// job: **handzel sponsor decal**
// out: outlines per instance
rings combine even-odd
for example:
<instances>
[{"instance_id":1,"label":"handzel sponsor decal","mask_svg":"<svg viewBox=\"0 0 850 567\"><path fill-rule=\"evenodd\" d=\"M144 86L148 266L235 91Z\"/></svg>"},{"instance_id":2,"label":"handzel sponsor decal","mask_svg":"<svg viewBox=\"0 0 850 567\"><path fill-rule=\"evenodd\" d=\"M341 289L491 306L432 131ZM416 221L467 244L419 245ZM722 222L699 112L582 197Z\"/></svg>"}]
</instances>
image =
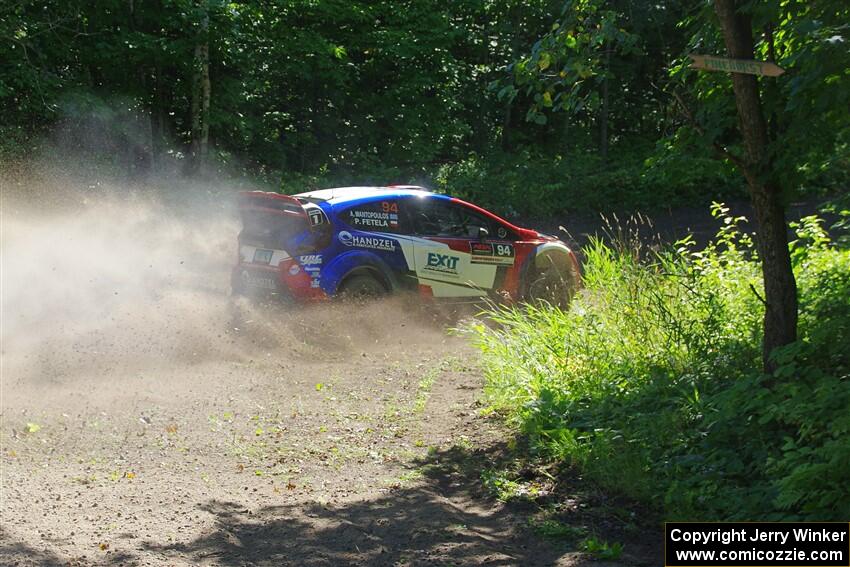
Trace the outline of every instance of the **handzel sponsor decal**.
<instances>
[{"instance_id":1,"label":"handzel sponsor decal","mask_svg":"<svg viewBox=\"0 0 850 567\"><path fill-rule=\"evenodd\" d=\"M379 228L398 227L398 214L394 213L371 211L352 210L350 214L351 223L360 226L366 226Z\"/></svg>"},{"instance_id":2,"label":"handzel sponsor decal","mask_svg":"<svg viewBox=\"0 0 850 567\"><path fill-rule=\"evenodd\" d=\"M444 274L457 275L458 273L457 269L460 258L456 256L431 252L427 253L427 262L424 269Z\"/></svg>"},{"instance_id":3,"label":"handzel sponsor decal","mask_svg":"<svg viewBox=\"0 0 850 567\"><path fill-rule=\"evenodd\" d=\"M385 251L396 251L396 242L388 238L357 235L353 235L347 231L341 231L338 235L338 239L344 246L353 246Z\"/></svg>"}]
</instances>

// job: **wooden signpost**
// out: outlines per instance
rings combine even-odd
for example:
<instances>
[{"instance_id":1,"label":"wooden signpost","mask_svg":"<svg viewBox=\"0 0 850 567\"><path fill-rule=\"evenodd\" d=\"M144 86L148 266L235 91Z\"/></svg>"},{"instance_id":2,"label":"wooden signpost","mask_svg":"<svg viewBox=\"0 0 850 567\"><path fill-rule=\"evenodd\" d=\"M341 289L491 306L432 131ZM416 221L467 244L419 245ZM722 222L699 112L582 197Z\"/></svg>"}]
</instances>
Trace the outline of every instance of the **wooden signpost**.
<instances>
[{"instance_id":1,"label":"wooden signpost","mask_svg":"<svg viewBox=\"0 0 850 567\"><path fill-rule=\"evenodd\" d=\"M784 70L775 64L770 62L723 58L704 55L689 55L693 61L689 68L717 71L731 72L775 77L784 73Z\"/></svg>"}]
</instances>

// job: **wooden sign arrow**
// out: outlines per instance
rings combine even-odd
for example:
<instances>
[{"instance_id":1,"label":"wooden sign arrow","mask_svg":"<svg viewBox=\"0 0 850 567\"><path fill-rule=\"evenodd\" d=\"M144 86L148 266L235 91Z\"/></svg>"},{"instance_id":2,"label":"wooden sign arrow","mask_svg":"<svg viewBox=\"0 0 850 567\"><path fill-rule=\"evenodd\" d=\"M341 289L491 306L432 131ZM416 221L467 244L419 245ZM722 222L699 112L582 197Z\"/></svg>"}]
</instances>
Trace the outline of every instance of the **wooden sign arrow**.
<instances>
[{"instance_id":1,"label":"wooden sign arrow","mask_svg":"<svg viewBox=\"0 0 850 567\"><path fill-rule=\"evenodd\" d=\"M750 60L732 59L703 55L689 55L693 61L690 68L712 71L720 71L776 77L784 73L784 69L771 62L767 62Z\"/></svg>"}]
</instances>

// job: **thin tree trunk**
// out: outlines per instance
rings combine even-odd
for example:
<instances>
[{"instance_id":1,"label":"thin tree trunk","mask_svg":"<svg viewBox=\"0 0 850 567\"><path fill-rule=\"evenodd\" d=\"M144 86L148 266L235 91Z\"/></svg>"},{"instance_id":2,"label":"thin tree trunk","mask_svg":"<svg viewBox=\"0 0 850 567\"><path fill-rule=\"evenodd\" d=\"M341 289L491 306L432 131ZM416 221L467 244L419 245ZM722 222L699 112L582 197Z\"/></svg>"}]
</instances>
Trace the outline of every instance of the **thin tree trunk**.
<instances>
[{"instance_id":1,"label":"thin tree trunk","mask_svg":"<svg viewBox=\"0 0 850 567\"><path fill-rule=\"evenodd\" d=\"M510 5L506 16L511 22L510 32L511 31L510 49L508 53L508 60L512 61L516 59L520 44L520 36L521 32L520 23L520 12L517 5ZM503 113L502 122L502 127L500 139L500 146L502 151L509 152L512 148L512 126L514 121L513 104L514 100L510 99L506 101Z\"/></svg>"},{"instance_id":2,"label":"thin tree trunk","mask_svg":"<svg viewBox=\"0 0 850 567\"><path fill-rule=\"evenodd\" d=\"M189 172L193 173L197 170L199 153L201 116L200 107L200 94L201 72L199 67L200 45L196 45L193 60L193 66L191 86L191 142Z\"/></svg>"},{"instance_id":3,"label":"thin tree trunk","mask_svg":"<svg viewBox=\"0 0 850 567\"><path fill-rule=\"evenodd\" d=\"M605 57L605 74L602 85L602 104L599 115L600 135L600 153L603 161L607 161L608 155L608 126L609 104L609 81L608 77L610 64L611 52L610 48L606 48Z\"/></svg>"},{"instance_id":4,"label":"thin tree trunk","mask_svg":"<svg viewBox=\"0 0 850 567\"><path fill-rule=\"evenodd\" d=\"M127 142L129 153L129 172L132 177L144 176L148 174L154 160L152 144L146 143L152 140L152 130L141 134L145 128L151 126L150 120L145 121L144 115L134 112L132 118L138 129L138 134L129 136ZM128 28L133 33L137 32L137 10L138 6L136 0L128 0ZM145 66L139 66L137 70L138 76L137 82L140 87L140 99L144 101L147 90L148 80Z\"/></svg>"},{"instance_id":5,"label":"thin tree trunk","mask_svg":"<svg viewBox=\"0 0 850 567\"><path fill-rule=\"evenodd\" d=\"M152 89L150 119L152 167L155 171L161 169L161 162L165 147L165 138L166 134L165 117L166 112L164 92L165 82L163 77L162 58L161 52L157 51L154 64L150 71L152 75ZM154 0L153 5L157 21L162 18L162 0ZM159 30L149 30L152 34L159 35Z\"/></svg>"},{"instance_id":6,"label":"thin tree trunk","mask_svg":"<svg viewBox=\"0 0 850 567\"><path fill-rule=\"evenodd\" d=\"M207 161L209 142L209 122L211 91L211 85L209 69L209 44L207 39L204 43L202 53L202 76L201 80L202 86L202 99L201 110L202 118L200 138L200 151L201 165L205 166ZM204 33L208 33L208 28L209 22L208 15L205 15L204 24Z\"/></svg>"},{"instance_id":7,"label":"thin tree trunk","mask_svg":"<svg viewBox=\"0 0 850 567\"><path fill-rule=\"evenodd\" d=\"M513 104L512 101L507 101L504 109L500 142L500 146L503 151L510 151L511 147L511 139L512 109Z\"/></svg>"},{"instance_id":8,"label":"thin tree trunk","mask_svg":"<svg viewBox=\"0 0 850 567\"><path fill-rule=\"evenodd\" d=\"M161 169L161 162L165 144L165 102L163 94L164 83L162 75L163 71L161 66L158 62L153 69L153 97L150 118L152 165L153 170Z\"/></svg>"},{"instance_id":9,"label":"thin tree trunk","mask_svg":"<svg viewBox=\"0 0 850 567\"><path fill-rule=\"evenodd\" d=\"M192 134L191 149L192 160L191 167L191 173L203 172L208 149L210 92L211 88L209 73L209 45L208 41L209 15L205 8L201 22L200 37L194 51L194 64L192 86L191 119Z\"/></svg>"},{"instance_id":10,"label":"thin tree trunk","mask_svg":"<svg viewBox=\"0 0 850 567\"><path fill-rule=\"evenodd\" d=\"M775 369L769 355L776 348L796 341L797 315L797 291L788 248L787 227L780 186L773 173L768 147L769 141L767 126L760 101L758 79L752 75L731 73L740 125L747 153L744 174L748 183L757 223L757 239L764 281L764 300L766 304L764 321L763 362L766 373ZM753 33L749 16L739 12L736 0L714 0L729 57L741 59L752 59L754 55Z\"/></svg>"}]
</instances>

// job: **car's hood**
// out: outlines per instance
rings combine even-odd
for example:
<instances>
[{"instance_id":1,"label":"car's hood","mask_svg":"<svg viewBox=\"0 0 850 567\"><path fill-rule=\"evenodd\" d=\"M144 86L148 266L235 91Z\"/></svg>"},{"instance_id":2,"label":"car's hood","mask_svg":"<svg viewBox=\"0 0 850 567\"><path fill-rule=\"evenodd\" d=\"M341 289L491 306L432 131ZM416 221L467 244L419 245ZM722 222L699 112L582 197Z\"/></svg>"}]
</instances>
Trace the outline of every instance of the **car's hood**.
<instances>
[{"instance_id":1,"label":"car's hood","mask_svg":"<svg viewBox=\"0 0 850 567\"><path fill-rule=\"evenodd\" d=\"M535 231L537 235L538 238L543 240L550 241L559 241L560 239L555 236L548 234L536 231Z\"/></svg>"}]
</instances>

